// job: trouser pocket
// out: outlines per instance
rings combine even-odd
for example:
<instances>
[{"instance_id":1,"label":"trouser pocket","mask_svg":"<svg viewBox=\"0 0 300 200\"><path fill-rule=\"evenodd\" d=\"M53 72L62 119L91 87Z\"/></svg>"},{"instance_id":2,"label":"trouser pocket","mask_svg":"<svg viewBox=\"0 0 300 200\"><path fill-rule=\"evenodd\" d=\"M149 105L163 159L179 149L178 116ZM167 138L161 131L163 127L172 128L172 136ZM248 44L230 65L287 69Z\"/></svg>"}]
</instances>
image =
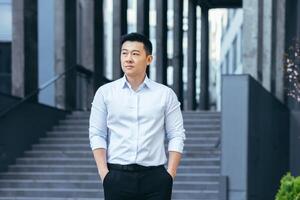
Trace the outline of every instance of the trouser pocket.
<instances>
[{"instance_id":1,"label":"trouser pocket","mask_svg":"<svg viewBox=\"0 0 300 200\"><path fill-rule=\"evenodd\" d=\"M170 175L168 171L167 170L167 169L164 168L164 171L170 182L173 184L173 176L172 178L171 173Z\"/></svg>"},{"instance_id":2,"label":"trouser pocket","mask_svg":"<svg viewBox=\"0 0 300 200\"><path fill-rule=\"evenodd\" d=\"M109 182L109 176L110 178L111 171L109 171L106 175L103 180L103 187L104 185L104 188L107 183L108 180Z\"/></svg>"}]
</instances>

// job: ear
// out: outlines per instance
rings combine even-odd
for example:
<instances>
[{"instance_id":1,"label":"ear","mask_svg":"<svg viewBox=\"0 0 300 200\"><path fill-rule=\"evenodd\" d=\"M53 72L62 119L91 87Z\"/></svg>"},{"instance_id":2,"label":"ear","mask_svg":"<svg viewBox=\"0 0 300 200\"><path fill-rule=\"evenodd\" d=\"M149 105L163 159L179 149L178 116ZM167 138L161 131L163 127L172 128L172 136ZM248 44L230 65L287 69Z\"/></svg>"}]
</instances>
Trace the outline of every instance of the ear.
<instances>
[{"instance_id":1,"label":"ear","mask_svg":"<svg viewBox=\"0 0 300 200\"><path fill-rule=\"evenodd\" d=\"M149 65L150 65L153 59L153 56L152 55L148 55L146 61L148 66Z\"/></svg>"}]
</instances>

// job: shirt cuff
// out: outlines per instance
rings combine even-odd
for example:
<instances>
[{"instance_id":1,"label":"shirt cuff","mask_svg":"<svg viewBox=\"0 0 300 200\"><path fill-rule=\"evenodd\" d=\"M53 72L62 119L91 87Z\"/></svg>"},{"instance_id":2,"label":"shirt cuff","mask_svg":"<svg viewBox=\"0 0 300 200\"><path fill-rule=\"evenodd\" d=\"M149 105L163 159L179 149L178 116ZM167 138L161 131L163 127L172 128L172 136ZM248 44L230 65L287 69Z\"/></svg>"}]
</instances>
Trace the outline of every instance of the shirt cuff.
<instances>
[{"instance_id":1,"label":"shirt cuff","mask_svg":"<svg viewBox=\"0 0 300 200\"><path fill-rule=\"evenodd\" d=\"M103 138L99 137L95 137L91 140L90 145L90 146L92 150L100 148L107 149L107 143Z\"/></svg>"},{"instance_id":2,"label":"shirt cuff","mask_svg":"<svg viewBox=\"0 0 300 200\"><path fill-rule=\"evenodd\" d=\"M168 151L173 151L181 153L183 153L183 148L184 146L183 139L181 138L176 137L178 138L174 138L169 141L168 146Z\"/></svg>"}]
</instances>

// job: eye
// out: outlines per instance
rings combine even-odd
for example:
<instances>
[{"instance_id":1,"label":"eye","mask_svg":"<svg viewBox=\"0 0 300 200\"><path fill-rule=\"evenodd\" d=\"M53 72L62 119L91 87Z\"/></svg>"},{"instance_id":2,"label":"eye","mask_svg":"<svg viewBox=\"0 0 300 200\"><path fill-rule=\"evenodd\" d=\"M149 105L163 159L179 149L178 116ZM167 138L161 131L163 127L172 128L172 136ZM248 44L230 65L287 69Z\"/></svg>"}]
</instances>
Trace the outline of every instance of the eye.
<instances>
[{"instance_id":1,"label":"eye","mask_svg":"<svg viewBox=\"0 0 300 200\"><path fill-rule=\"evenodd\" d=\"M138 57L139 53L133 53L133 55L137 55Z\"/></svg>"},{"instance_id":2,"label":"eye","mask_svg":"<svg viewBox=\"0 0 300 200\"><path fill-rule=\"evenodd\" d=\"M120 54L124 55L127 55L127 52L123 52Z\"/></svg>"}]
</instances>

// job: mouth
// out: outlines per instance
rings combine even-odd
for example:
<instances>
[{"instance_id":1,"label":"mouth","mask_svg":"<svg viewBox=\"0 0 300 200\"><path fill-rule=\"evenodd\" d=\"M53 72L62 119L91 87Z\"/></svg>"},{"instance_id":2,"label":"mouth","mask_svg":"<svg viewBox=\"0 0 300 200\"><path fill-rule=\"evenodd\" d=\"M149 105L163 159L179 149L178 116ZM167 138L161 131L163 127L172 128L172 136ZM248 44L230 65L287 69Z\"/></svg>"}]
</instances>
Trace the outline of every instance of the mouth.
<instances>
[{"instance_id":1,"label":"mouth","mask_svg":"<svg viewBox=\"0 0 300 200\"><path fill-rule=\"evenodd\" d=\"M126 69L131 69L135 67L131 65L130 65L125 66Z\"/></svg>"}]
</instances>

